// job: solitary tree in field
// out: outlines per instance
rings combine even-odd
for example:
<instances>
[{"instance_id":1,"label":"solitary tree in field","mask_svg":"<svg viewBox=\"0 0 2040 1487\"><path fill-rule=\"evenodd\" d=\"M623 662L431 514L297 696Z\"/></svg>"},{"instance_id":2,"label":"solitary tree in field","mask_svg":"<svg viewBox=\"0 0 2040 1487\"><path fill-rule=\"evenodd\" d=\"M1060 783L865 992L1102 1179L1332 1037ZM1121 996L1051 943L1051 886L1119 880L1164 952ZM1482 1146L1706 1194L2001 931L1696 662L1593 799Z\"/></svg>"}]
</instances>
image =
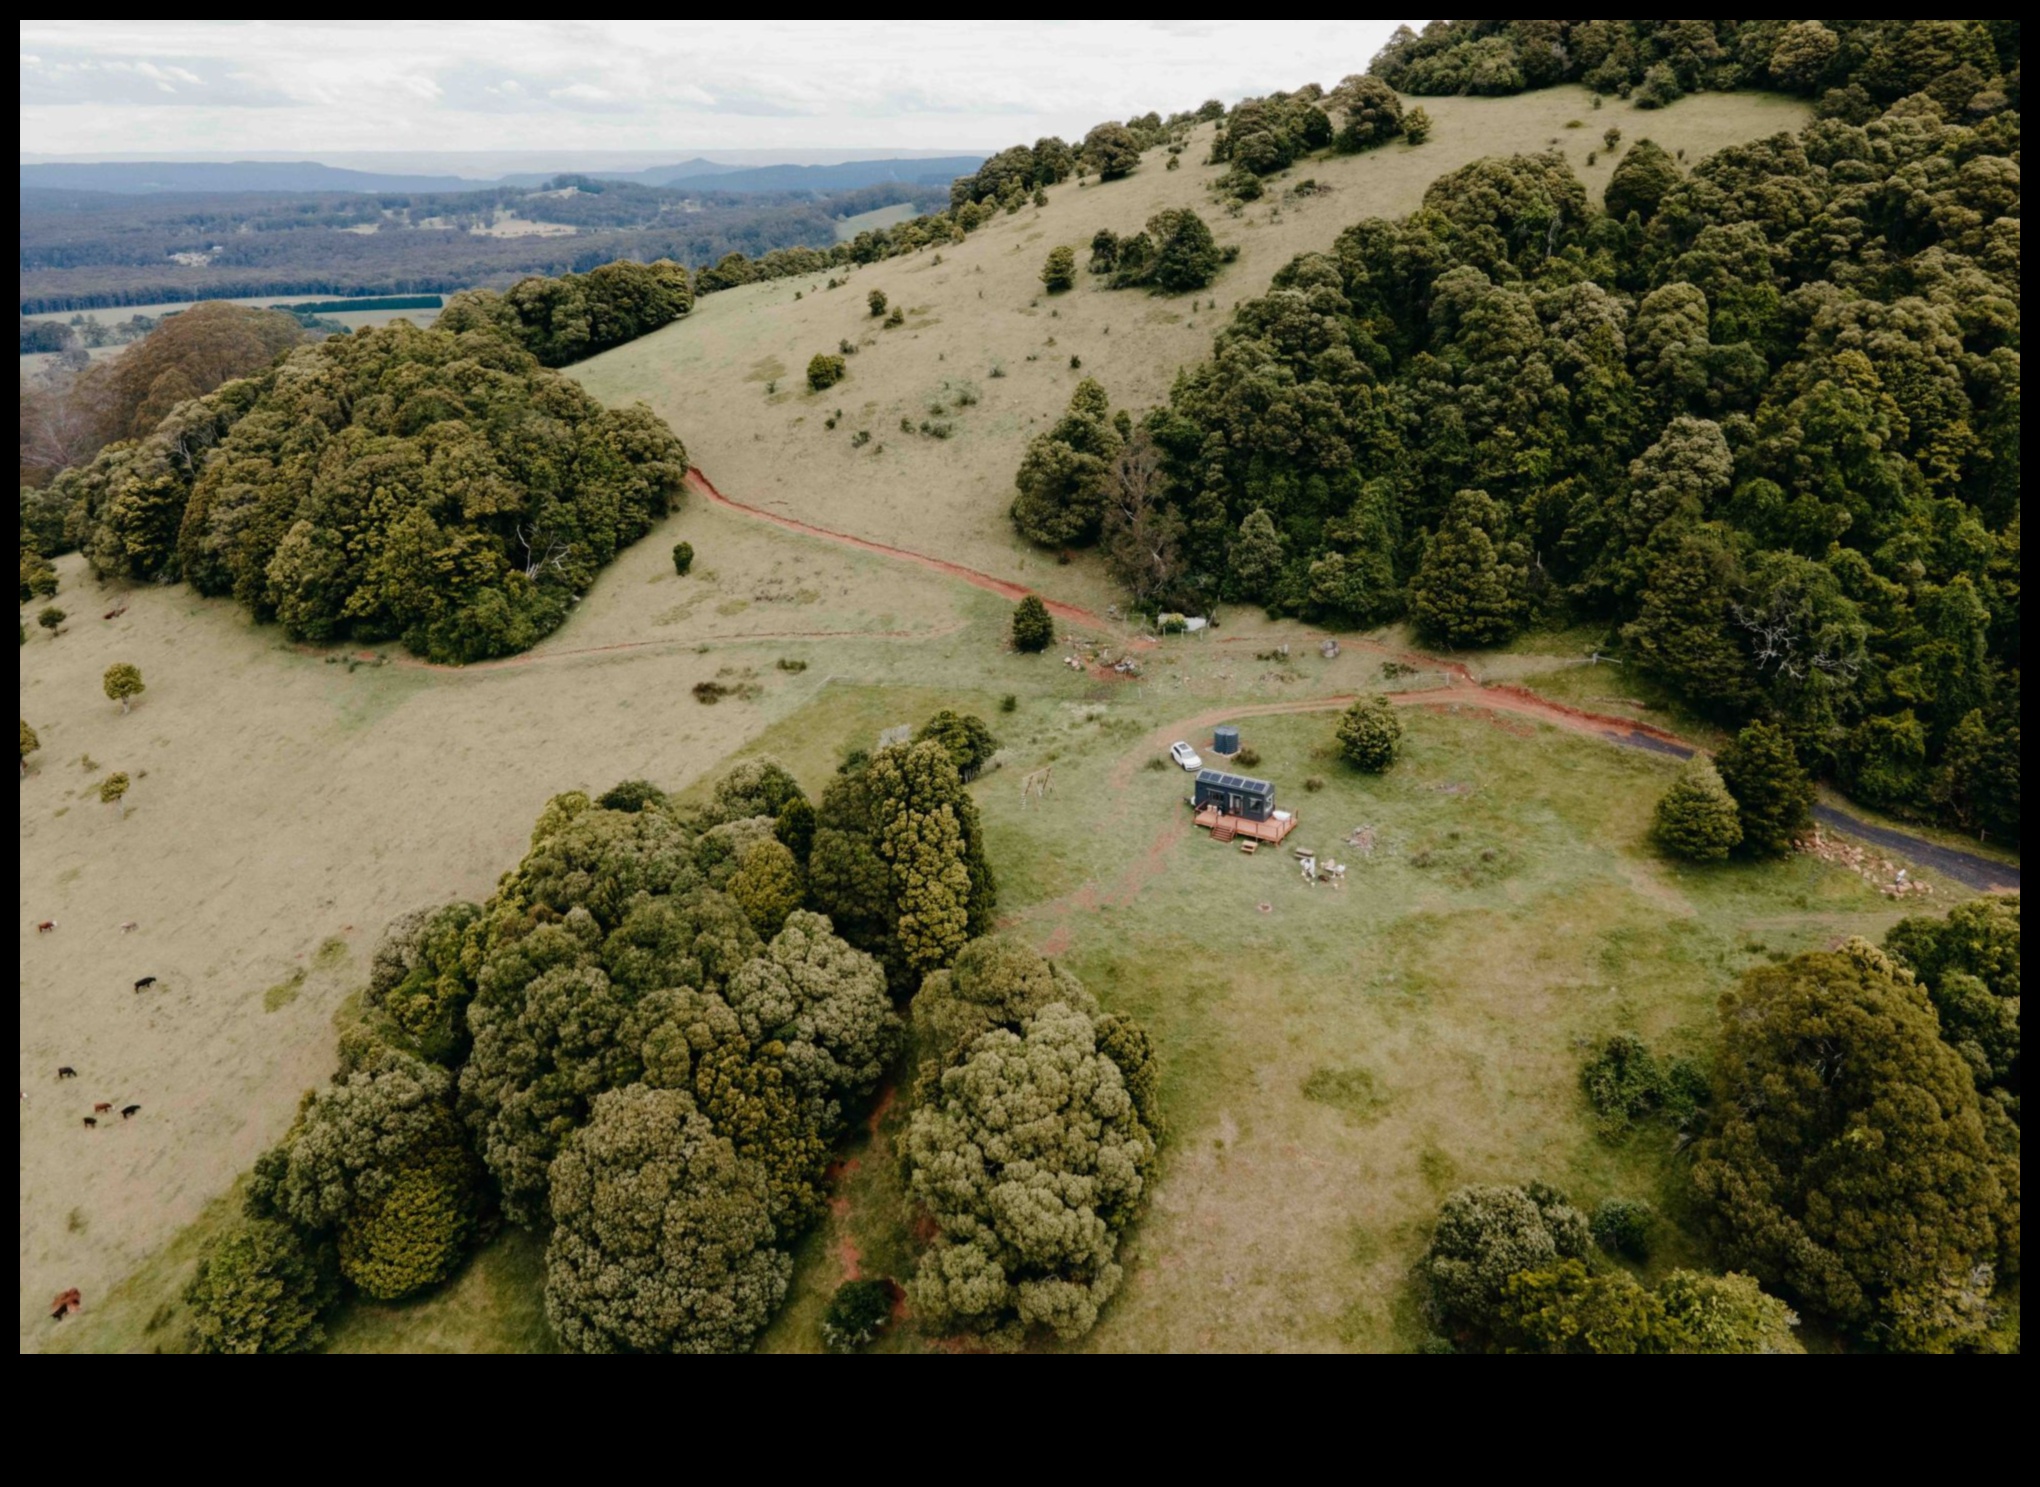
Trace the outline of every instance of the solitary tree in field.
<instances>
[{"instance_id":1,"label":"solitary tree in field","mask_svg":"<svg viewBox=\"0 0 2040 1487\"><path fill-rule=\"evenodd\" d=\"M1402 119L1402 134L1410 146L1417 146L1426 142L1432 131L1433 126L1432 121L1426 110L1421 107L1415 107Z\"/></svg>"},{"instance_id":2,"label":"solitary tree in field","mask_svg":"<svg viewBox=\"0 0 2040 1487\"><path fill-rule=\"evenodd\" d=\"M123 715L130 711L132 699L145 691L145 685L139 668L130 663L114 663L104 672L103 685L106 697L120 704Z\"/></svg>"},{"instance_id":3,"label":"solitary tree in field","mask_svg":"<svg viewBox=\"0 0 2040 1487\"><path fill-rule=\"evenodd\" d=\"M874 317L885 315L888 305L888 297L882 290L874 289L868 293L867 298L870 314Z\"/></svg>"},{"instance_id":4,"label":"solitary tree in field","mask_svg":"<svg viewBox=\"0 0 2040 1487\"><path fill-rule=\"evenodd\" d=\"M59 607L53 605L42 608L37 617L37 623L54 636L68 616L66 612Z\"/></svg>"},{"instance_id":5,"label":"solitary tree in field","mask_svg":"<svg viewBox=\"0 0 2040 1487\"><path fill-rule=\"evenodd\" d=\"M846 373L846 362L844 356L818 353L811 360L807 369L807 380L811 390L818 392L824 390L842 380Z\"/></svg>"},{"instance_id":6,"label":"solitary tree in field","mask_svg":"<svg viewBox=\"0 0 2040 1487\"><path fill-rule=\"evenodd\" d=\"M1392 703L1381 695L1369 695L1356 700L1341 718L1337 732L1342 756L1357 768L1374 773L1385 771L1395 762L1401 744L1402 726Z\"/></svg>"},{"instance_id":7,"label":"solitary tree in field","mask_svg":"<svg viewBox=\"0 0 2040 1487\"><path fill-rule=\"evenodd\" d=\"M39 738L30 725L23 718L20 722L20 764L21 774L24 778L28 772L28 757L40 749Z\"/></svg>"},{"instance_id":8,"label":"solitary tree in field","mask_svg":"<svg viewBox=\"0 0 2040 1487\"><path fill-rule=\"evenodd\" d=\"M690 570L695 554L691 543L683 541L673 547L672 554L676 575L685 576Z\"/></svg>"},{"instance_id":9,"label":"solitary tree in field","mask_svg":"<svg viewBox=\"0 0 2040 1487\"><path fill-rule=\"evenodd\" d=\"M1042 282L1051 294L1061 293L1073 288L1075 271L1075 250L1064 244L1052 249L1048 255L1040 276Z\"/></svg>"},{"instance_id":10,"label":"solitary tree in field","mask_svg":"<svg viewBox=\"0 0 2040 1487\"><path fill-rule=\"evenodd\" d=\"M1047 648L1055 635L1053 621L1039 596L1029 594L1017 604L1012 621L1012 639L1015 649L1024 653L1038 653Z\"/></svg>"},{"instance_id":11,"label":"solitary tree in field","mask_svg":"<svg viewBox=\"0 0 2040 1487\"><path fill-rule=\"evenodd\" d=\"M130 787L130 778L125 772L117 772L108 776L99 786L99 797L102 803L116 805L120 819L124 819L125 810L124 798Z\"/></svg>"},{"instance_id":12,"label":"solitary tree in field","mask_svg":"<svg viewBox=\"0 0 2040 1487\"><path fill-rule=\"evenodd\" d=\"M1702 756L1694 756L1656 805L1652 833L1659 847L1669 855L1691 861L1720 861L1742 842L1742 831L1735 801L1712 763Z\"/></svg>"}]
</instances>

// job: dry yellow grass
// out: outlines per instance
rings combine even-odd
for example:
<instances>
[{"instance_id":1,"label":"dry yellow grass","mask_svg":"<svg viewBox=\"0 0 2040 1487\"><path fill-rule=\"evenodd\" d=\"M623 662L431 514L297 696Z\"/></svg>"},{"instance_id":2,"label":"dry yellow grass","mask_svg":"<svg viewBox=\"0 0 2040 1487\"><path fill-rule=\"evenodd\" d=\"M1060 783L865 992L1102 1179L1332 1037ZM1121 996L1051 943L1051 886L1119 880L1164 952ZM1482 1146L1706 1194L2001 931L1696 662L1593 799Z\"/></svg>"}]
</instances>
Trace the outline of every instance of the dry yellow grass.
<instances>
[{"instance_id":1,"label":"dry yellow grass","mask_svg":"<svg viewBox=\"0 0 2040 1487\"><path fill-rule=\"evenodd\" d=\"M1173 173L1158 148L1125 181L1052 187L1046 207L999 216L958 245L859 268L834 292L822 288L827 276L781 280L707 296L686 320L572 369L592 392L611 403L643 399L680 432L694 458L731 497L871 539L940 555L1097 609L1116 597L1092 560L1064 567L1018 540L1007 517L1014 473L1029 438L1055 420L1083 375L1097 376L1118 405L1138 411L1165 399L1179 367L1202 358L1234 304L1264 292L1277 271L1299 253L1327 248L1344 227L1369 216L1398 216L1415 208L1432 179L1483 155L1542 149L1555 140L1597 200L1616 157L1601 146L1602 130L1619 125L1627 143L1647 135L1693 162L1726 144L1800 126L1809 117L1804 105L1777 96L1698 94L1654 114L1619 105L1594 110L1586 91L1569 87L1504 99L1425 99L1437 127L1428 144L1300 163L1239 217L1228 217L1209 192L1222 170L1205 164L1211 129L1201 126ZM1071 293L1047 296L1037 276L1051 247L1072 244L1083 262L1096 229L1135 232L1159 209L1189 205L1205 215L1219 241L1241 250L1206 293L1169 299L1106 289L1085 273ZM843 384L811 395L803 378L809 358L847 338L860 345ZM955 435L943 441L899 429L903 416L917 428L937 400L949 407ZM876 287L909 312L905 325L888 331L867 312L865 293ZM1332 191L1305 199L1284 192L1305 177ZM968 384L982 396L977 406L955 410L953 389ZM837 408L845 415L833 432L823 422ZM853 450L857 430L873 441Z\"/></svg>"}]
</instances>

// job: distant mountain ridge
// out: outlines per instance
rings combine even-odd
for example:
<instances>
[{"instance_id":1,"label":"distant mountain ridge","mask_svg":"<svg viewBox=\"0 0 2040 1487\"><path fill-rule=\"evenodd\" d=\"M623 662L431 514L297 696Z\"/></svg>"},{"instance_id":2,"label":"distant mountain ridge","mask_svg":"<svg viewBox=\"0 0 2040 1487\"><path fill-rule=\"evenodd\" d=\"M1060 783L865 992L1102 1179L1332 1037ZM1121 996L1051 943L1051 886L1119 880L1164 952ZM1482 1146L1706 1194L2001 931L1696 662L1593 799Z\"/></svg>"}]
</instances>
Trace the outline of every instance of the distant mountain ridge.
<instances>
[{"instance_id":1,"label":"distant mountain ridge","mask_svg":"<svg viewBox=\"0 0 2040 1487\"><path fill-rule=\"evenodd\" d=\"M241 161L237 162L105 162L21 164L19 168L21 189L82 190L122 194L288 192L463 192L543 185L564 172L519 172L491 179L360 171L306 162ZM815 165L732 166L701 158L635 171L578 172L599 179L660 187L745 193L842 191L891 182L941 182L976 171L986 157L983 153L936 157L906 157Z\"/></svg>"}]
</instances>

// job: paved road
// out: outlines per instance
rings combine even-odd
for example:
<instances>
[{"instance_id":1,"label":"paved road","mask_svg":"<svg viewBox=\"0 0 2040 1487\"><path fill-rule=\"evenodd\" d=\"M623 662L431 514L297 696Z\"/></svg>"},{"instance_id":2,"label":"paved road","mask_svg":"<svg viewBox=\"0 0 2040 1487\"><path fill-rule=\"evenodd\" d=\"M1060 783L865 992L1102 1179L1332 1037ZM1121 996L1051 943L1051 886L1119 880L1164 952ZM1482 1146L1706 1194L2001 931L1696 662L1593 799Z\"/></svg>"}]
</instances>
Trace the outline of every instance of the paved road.
<instances>
[{"instance_id":1,"label":"paved road","mask_svg":"<svg viewBox=\"0 0 2040 1487\"><path fill-rule=\"evenodd\" d=\"M2020 891L2020 867L1967 852L1940 846L1912 835L1864 822L1836 808L1825 804L1815 806L1814 816L1821 824L1843 831L1905 856L1969 887L1985 891Z\"/></svg>"}]
</instances>

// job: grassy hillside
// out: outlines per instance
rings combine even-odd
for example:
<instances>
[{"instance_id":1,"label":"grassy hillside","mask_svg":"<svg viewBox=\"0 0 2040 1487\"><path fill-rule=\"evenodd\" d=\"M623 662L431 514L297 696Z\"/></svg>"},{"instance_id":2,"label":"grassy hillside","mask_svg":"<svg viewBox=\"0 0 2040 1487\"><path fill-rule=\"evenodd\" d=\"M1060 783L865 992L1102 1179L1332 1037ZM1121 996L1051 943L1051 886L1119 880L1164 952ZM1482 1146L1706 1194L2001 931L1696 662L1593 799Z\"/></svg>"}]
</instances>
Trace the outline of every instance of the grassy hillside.
<instances>
[{"instance_id":1,"label":"grassy hillside","mask_svg":"<svg viewBox=\"0 0 2040 1487\"><path fill-rule=\"evenodd\" d=\"M1481 156L1557 146L1597 200L1615 161L1600 139L1610 125L1696 160L1723 145L1803 126L1811 111L1799 101L1763 94L1702 94L1649 114L1615 102L1596 110L1586 89L1562 88L1504 98L1425 99L1436 126L1428 144L1299 163L1235 218L1210 198L1222 167L1204 165L1211 129L1202 125L1173 173L1157 148L1128 180L1051 187L1047 207L996 217L955 247L861 267L833 292L819 279L783 279L706 296L687 321L582 364L573 371L596 396L615 403L643 399L683 434L693 458L731 496L862 536L929 552L1038 586L1052 595L1101 607L1115 598L1091 557L1063 569L1019 540L1005 516L1025 442L1059 416L1080 377L1097 376L1118 406L1140 410L1164 399L1177 368L1207 354L1223 314L1239 300L1265 292L1275 272L1298 253L1326 248L1353 221L1410 212L1435 177ZM1241 250L1206 295L1169 299L1101 288L1102 279L1080 273L1076 290L1050 299L1038 280L1043 258L1058 243L1078 247L1080 265L1098 228L1135 232L1158 210L1188 205L1206 216L1219 242ZM846 382L811 395L802 377L810 357L848 339L860 345ZM900 431L903 416L918 427L936 401L949 408L955 434L945 441ZM875 287L909 312L905 325L887 331L868 312L864 296ZM1299 198L1292 189L1307 178L1329 193ZM981 397L959 411L954 393L968 386ZM838 408L844 416L832 432L823 423Z\"/></svg>"}]
</instances>

